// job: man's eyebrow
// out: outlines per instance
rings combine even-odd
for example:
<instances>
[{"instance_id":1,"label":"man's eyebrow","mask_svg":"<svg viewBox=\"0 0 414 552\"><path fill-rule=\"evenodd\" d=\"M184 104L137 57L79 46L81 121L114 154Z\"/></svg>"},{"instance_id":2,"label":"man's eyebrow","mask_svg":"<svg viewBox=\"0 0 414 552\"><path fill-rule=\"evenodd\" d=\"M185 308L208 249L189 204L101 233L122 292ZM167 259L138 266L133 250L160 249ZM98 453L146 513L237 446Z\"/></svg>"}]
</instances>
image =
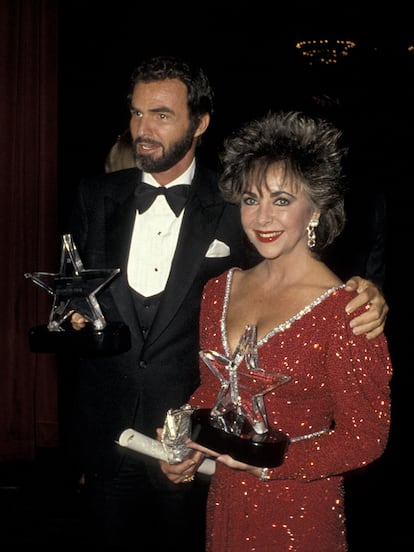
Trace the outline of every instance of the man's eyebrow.
<instances>
[{"instance_id":1,"label":"man's eyebrow","mask_svg":"<svg viewBox=\"0 0 414 552\"><path fill-rule=\"evenodd\" d=\"M158 107L149 109L150 112L157 113L166 113L164 112L170 113L174 113L174 110L168 107L164 106L162 106Z\"/></svg>"},{"instance_id":2,"label":"man's eyebrow","mask_svg":"<svg viewBox=\"0 0 414 552\"><path fill-rule=\"evenodd\" d=\"M160 106L152 108L151 108L147 111L154 113L174 113L176 112L172 109L166 106ZM134 104L130 104L130 109L134 111L139 111L139 112L143 111L137 106L132 105Z\"/></svg>"}]
</instances>

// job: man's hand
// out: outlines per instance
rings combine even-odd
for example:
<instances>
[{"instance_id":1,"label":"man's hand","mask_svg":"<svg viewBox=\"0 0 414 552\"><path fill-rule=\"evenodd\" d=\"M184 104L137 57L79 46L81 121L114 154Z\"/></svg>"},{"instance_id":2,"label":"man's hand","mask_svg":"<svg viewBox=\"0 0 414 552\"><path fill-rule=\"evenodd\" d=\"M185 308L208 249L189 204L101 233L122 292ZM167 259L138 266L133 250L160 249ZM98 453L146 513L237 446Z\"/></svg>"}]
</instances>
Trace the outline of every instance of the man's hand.
<instances>
[{"instance_id":1,"label":"man's hand","mask_svg":"<svg viewBox=\"0 0 414 552\"><path fill-rule=\"evenodd\" d=\"M360 307L366 305L366 311L362 314L352 319L350 325L355 335L366 334L367 339L373 339L380 335L384 330L386 319L389 309L384 297L378 287L370 281L362 278L358 276L354 276L347 281L345 289L348 291L355 291L359 294L347 304L346 309L347 313L352 313Z\"/></svg>"},{"instance_id":2,"label":"man's hand","mask_svg":"<svg viewBox=\"0 0 414 552\"><path fill-rule=\"evenodd\" d=\"M81 314L76 312L72 312L70 319L70 321L71 325L74 330L78 331L84 328L88 322L86 318L82 315Z\"/></svg>"},{"instance_id":3,"label":"man's hand","mask_svg":"<svg viewBox=\"0 0 414 552\"><path fill-rule=\"evenodd\" d=\"M181 462L177 463L171 464L163 460L159 460L161 470L171 482L177 484L190 482L194 480L195 474L198 468L204 459L205 455L201 452L194 450L188 457ZM163 432L163 428L157 428L157 439L161 441ZM189 439L188 443L192 443Z\"/></svg>"}]
</instances>

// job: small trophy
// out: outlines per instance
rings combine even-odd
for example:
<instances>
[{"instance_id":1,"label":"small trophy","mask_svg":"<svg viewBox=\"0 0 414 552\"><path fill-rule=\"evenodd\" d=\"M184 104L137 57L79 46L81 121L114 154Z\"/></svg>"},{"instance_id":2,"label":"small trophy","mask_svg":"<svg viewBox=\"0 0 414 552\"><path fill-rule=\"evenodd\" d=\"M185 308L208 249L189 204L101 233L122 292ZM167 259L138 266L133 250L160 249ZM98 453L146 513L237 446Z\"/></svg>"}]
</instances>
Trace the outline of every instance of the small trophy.
<instances>
[{"instance_id":1,"label":"small trophy","mask_svg":"<svg viewBox=\"0 0 414 552\"><path fill-rule=\"evenodd\" d=\"M142 433L132 428L127 428L121 433L117 442L120 445L150 457L165 461L171 464L179 463L186 459L193 452L191 448L187 447L186 443L191 434L191 417L194 410L189 404L185 404L177 409L169 409L166 415L162 432L161 441L153 439ZM216 464L214 460L210 458L205 458L196 471L205 475L212 475L215 470Z\"/></svg>"},{"instance_id":2,"label":"small trophy","mask_svg":"<svg viewBox=\"0 0 414 552\"><path fill-rule=\"evenodd\" d=\"M185 404L178 409L169 409L165 418L161 439L168 462L172 464L181 462L193 451L186 446L186 440L191 436L191 418L194 411L189 404Z\"/></svg>"},{"instance_id":3,"label":"small trophy","mask_svg":"<svg viewBox=\"0 0 414 552\"><path fill-rule=\"evenodd\" d=\"M227 454L244 463L261 467L274 467L282 464L289 444L289 437L280 430L268 428L266 412L263 395L291 380L290 376L266 371L258 367L256 326L247 325L241 337L233 357L228 358L212 350L201 351L199 355L221 383L221 388L213 409L195 409L192 415L192 439L201 445L220 453ZM240 367L244 359L246 368Z\"/></svg>"},{"instance_id":4,"label":"small trophy","mask_svg":"<svg viewBox=\"0 0 414 552\"><path fill-rule=\"evenodd\" d=\"M102 312L96 295L120 272L120 268L110 269L84 269L83 265L71 234L64 234L62 238L62 249L59 273L36 272L23 275L53 296L53 302L48 324L31 328L29 332L29 344L32 352L66 352L74 350L78 353L88 355L112 355L127 351L131 346L129 329L125 324L118 322L107 323ZM76 311L83 315L89 322L84 329L77 331L73 330L70 324L70 316Z\"/></svg>"}]
</instances>

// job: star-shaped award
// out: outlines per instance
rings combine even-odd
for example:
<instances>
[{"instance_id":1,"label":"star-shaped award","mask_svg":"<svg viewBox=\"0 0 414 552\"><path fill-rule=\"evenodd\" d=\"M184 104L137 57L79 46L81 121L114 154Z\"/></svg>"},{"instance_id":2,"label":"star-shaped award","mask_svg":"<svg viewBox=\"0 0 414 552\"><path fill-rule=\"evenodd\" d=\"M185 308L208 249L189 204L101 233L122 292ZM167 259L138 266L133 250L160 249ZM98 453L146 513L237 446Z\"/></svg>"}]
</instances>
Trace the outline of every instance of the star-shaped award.
<instances>
[{"instance_id":1,"label":"star-shaped award","mask_svg":"<svg viewBox=\"0 0 414 552\"><path fill-rule=\"evenodd\" d=\"M128 328L122 323L112 323L109 329L96 295L120 272L120 268L106 269L85 269L71 235L65 233L62 237L62 249L60 263L60 271L56 273L42 272L27 273L23 275L53 296L53 302L47 326L41 326L30 331L31 349L36 352L52 352L63 347L75 347L84 351L111 354L128 349L130 345L130 337ZM63 325L76 310L88 320L87 329L76 332L68 325ZM65 339L57 335L62 333L71 334Z\"/></svg>"},{"instance_id":2,"label":"star-shaped award","mask_svg":"<svg viewBox=\"0 0 414 552\"><path fill-rule=\"evenodd\" d=\"M92 323L96 330L105 329L106 323L96 296L120 271L120 268L110 269L84 269L82 262L71 234L64 234L62 238L62 249L59 273L37 272L24 274L26 278L30 278L34 283L44 289L54 297L48 325L48 331L64 331L63 324L73 311L79 312Z\"/></svg>"},{"instance_id":3,"label":"star-shaped award","mask_svg":"<svg viewBox=\"0 0 414 552\"><path fill-rule=\"evenodd\" d=\"M258 367L257 340L257 330L255 325L247 325L240 339L233 356L229 358L211 350L201 351L200 355L202 359L219 380L221 384L221 388L214 406L211 411L212 421L225 431L233 434L240 435L246 431L246 424L258 434L262 434L268 431L268 426L265 406L263 398L265 394L290 380L290 376L266 371ZM244 359L245 367L240 367Z\"/></svg>"},{"instance_id":4,"label":"star-shaped award","mask_svg":"<svg viewBox=\"0 0 414 552\"><path fill-rule=\"evenodd\" d=\"M222 384L214 405L212 409L201 408L195 409L192 415L192 439L207 448L222 454L228 454L237 460L251 465L272 467L282 465L289 442L289 437L281 430L268 427L264 398L265 394L290 380L290 376L261 369L258 364L257 343L257 330L255 325L247 325L232 356L227 357L213 350L200 351L201 358Z\"/></svg>"}]
</instances>

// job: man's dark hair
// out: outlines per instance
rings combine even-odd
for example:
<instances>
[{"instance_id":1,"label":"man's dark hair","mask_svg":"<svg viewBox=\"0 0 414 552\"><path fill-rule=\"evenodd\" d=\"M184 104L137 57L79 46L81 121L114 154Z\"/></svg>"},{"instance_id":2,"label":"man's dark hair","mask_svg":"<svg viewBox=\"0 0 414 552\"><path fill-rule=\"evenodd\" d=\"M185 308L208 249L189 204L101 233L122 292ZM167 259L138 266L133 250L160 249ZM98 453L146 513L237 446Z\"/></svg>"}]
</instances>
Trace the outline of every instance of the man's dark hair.
<instances>
[{"instance_id":1,"label":"man's dark hair","mask_svg":"<svg viewBox=\"0 0 414 552\"><path fill-rule=\"evenodd\" d=\"M181 81L186 85L188 94L188 106L191 118L196 119L205 113L212 114L213 110L213 92L207 77L202 69L183 60L174 56L156 56L143 61L133 72L131 78L131 85L128 97L128 102L130 102L135 85L140 82L147 83L170 79L177 79Z\"/></svg>"}]
</instances>

